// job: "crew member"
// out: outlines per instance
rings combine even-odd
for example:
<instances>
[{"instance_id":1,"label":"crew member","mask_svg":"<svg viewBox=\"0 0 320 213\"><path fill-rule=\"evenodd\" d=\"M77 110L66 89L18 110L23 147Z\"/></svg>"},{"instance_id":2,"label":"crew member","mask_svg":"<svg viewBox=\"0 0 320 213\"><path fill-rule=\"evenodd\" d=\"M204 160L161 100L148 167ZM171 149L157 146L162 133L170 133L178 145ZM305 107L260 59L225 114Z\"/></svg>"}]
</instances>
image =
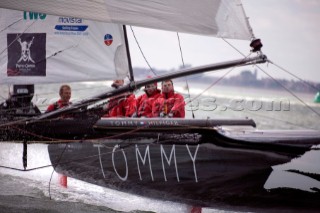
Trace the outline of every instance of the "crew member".
<instances>
[{"instance_id":1,"label":"crew member","mask_svg":"<svg viewBox=\"0 0 320 213\"><path fill-rule=\"evenodd\" d=\"M72 104L70 101L71 95L71 87L68 85L62 85L59 90L60 99L54 103L48 106L46 113L49 112L54 111L61 108L68 106Z\"/></svg>"},{"instance_id":2,"label":"crew member","mask_svg":"<svg viewBox=\"0 0 320 213\"><path fill-rule=\"evenodd\" d=\"M154 103L161 94L161 90L157 88L157 82L154 82L156 83L146 85L144 90L145 92L145 94L143 94L137 98L137 111L136 116L139 117L153 117L152 110L153 103Z\"/></svg>"},{"instance_id":3,"label":"crew member","mask_svg":"<svg viewBox=\"0 0 320 213\"><path fill-rule=\"evenodd\" d=\"M131 93L126 93L118 96L112 97L109 101L104 107L103 111L106 113L102 116L104 117L131 117L136 111L136 102L135 95ZM111 86L116 89L121 88L124 84L124 80L122 79L120 80L115 80Z\"/></svg>"},{"instance_id":4,"label":"crew member","mask_svg":"<svg viewBox=\"0 0 320 213\"><path fill-rule=\"evenodd\" d=\"M153 117L165 117L184 118L185 116L185 107L184 109L185 104L183 96L177 93L175 93L173 84L172 80L166 80L162 82L162 92L160 96L158 97L156 101L154 101L152 109Z\"/></svg>"}]
</instances>

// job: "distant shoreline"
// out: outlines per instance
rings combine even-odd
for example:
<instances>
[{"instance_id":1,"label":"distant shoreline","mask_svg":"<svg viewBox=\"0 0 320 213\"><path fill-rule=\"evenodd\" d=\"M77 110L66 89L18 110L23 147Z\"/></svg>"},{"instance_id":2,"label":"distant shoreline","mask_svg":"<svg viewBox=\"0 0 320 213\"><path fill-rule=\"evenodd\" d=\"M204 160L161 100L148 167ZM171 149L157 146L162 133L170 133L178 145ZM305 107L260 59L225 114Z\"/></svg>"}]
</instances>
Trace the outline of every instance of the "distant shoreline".
<instances>
[{"instance_id":1,"label":"distant shoreline","mask_svg":"<svg viewBox=\"0 0 320 213\"><path fill-rule=\"evenodd\" d=\"M253 71L249 70L243 70L239 75L233 76L226 78L220 79L217 77L209 76L205 74L197 74L196 77L191 78L187 79L190 84L194 83L198 83L210 85L214 82L218 82L217 85L226 86L253 88L265 89L277 91L284 90L284 87L289 90L293 92L304 93L316 94L320 89L320 83L317 83L308 81L302 82L304 81L297 81L282 79L275 79L267 78L257 79L257 70ZM136 79L142 79L149 75L150 75L150 70L145 68L134 68L134 71ZM170 72L163 70L153 70L157 75L161 75Z\"/></svg>"}]
</instances>

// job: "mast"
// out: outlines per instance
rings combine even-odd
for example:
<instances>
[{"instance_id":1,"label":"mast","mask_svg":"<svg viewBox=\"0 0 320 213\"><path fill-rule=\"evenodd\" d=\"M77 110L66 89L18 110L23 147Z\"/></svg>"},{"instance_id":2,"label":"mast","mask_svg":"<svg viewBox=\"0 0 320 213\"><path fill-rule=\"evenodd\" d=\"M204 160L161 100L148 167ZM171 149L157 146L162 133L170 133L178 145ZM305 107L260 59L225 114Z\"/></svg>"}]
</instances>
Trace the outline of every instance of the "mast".
<instances>
[{"instance_id":1,"label":"mast","mask_svg":"<svg viewBox=\"0 0 320 213\"><path fill-rule=\"evenodd\" d=\"M124 37L126 50L128 62L129 74L129 78L130 82L133 82L134 81L134 77L133 72L131 59L130 50L128 40L126 28L126 25L123 25L123 27Z\"/></svg>"}]
</instances>

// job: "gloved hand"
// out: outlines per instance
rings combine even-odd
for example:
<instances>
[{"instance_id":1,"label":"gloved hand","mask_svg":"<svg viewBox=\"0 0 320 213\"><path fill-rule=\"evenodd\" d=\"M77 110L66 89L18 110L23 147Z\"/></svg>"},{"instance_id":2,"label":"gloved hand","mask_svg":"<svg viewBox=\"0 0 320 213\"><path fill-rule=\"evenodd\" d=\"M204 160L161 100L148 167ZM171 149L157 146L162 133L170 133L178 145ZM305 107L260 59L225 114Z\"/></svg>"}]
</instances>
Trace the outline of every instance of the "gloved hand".
<instances>
[{"instance_id":1,"label":"gloved hand","mask_svg":"<svg viewBox=\"0 0 320 213\"><path fill-rule=\"evenodd\" d=\"M161 112L159 116L162 118L166 117L166 114L163 112Z\"/></svg>"},{"instance_id":2,"label":"gloved hand","mask_svg":"<svg viewBox=\"0 0 320 213\"><path fill-rule=\"evenodd\" d=\"M135 111L135 114L134 112L132 116L130 117L135 118L137 117L137 113Z\"/></svg>"},{"instance_id":3,"label":"gloved hand","mask_svg":"<svg viewBox=\"0 0 320 213\"><path fill-rule=\"evenodd\" d=\"M173 113L171 111L168 115L169 118L172 118L173 117Z\"/></svg>"}]
</instances>

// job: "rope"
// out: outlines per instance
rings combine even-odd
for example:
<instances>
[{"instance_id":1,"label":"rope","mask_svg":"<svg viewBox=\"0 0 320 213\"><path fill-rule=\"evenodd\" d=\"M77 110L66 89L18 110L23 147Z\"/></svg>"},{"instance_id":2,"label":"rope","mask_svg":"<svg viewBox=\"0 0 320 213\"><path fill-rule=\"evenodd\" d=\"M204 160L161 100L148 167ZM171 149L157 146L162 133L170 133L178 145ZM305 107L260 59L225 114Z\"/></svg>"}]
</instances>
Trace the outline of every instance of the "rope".
<instances>
[{"instance_id":1,"label":"rope","mask_svg":"<svg viewBox=\"0 0 320 213\"><path fill-rule=\"evenodd\" d=\"M74 141L78 142L80 140L64 140L53 138L47 137L33 133L15 126L12 126L12 128L16 129L21 132L28 135L36 137L40 139L45 139L50 141L56 141L53 143L58 143L57 142L61 143L76 142ZM48 145L50 143L49 141ZM54 142L50 142L52 143Z\"/></svg>"},{"instance_id":2,"label":"rope","mask_svg":"<svg viewBox=\"0 0 320 213\"><path fill-rule=\"evenodd\" d=\"M21 36L17 36L17 38L13 41L11 41L13 42L9 44L4 50L0 52L0 55L2 55L15 41L19 39L22 35L23 34L36 22L36 20L32 22L20 35ZM18 22L17 20L16 22L12 23L14 24ZM10 27L12 25L11 23Z\"/></svg>"},{"instance_id":3,"label":"rope","mask_svg":"<svg viewBox=\"0 0 320 213\"><path fill-rule=\"evenodd\" d=\"M274 78L259 66L257 64L256 67L266 74L268 76L284 89L288 92L294 97L298 100L309 109L313 112L320 117L320 114L306 103L296 95L289 89L283 85L276 79Z\"/></svg>"},{"instance_id":4,"label":"rope","mask_svg":"<svg viewBox=\"0 0 320 213\"><path fill-rule=\"evenodd\" d=\"M45 168L50 167L53 165L51 164L49 165L47 165L33 168L29 169L20 169L12 167L11 167L0 165L0 168L10 169L13 170L26 172L30 171L37 170Z\"/></svg>"},{"instance_id":5,"label":"rope","mask_svg":"<svg viewBox=\"0 0 320 213\"><path fill-rule=\"evenodd\" d=\"M320 91L320 88L318 88L315 86L304 80L296 75L292 73L280 66L274 63L273 61L269 60L267 61L269 62L278 68L287 73L303 82L303 83L317 91Z\"/></svg>"},{"instance_id":6,"label":"rope","mask_svg":"<svg viewBox=\"0 0 320 213\"><path fill-rule=\"evenodd\" d=\"M211 88L223 79L232 71L237 67L239 66L234 66L236 67L233 67L221 77L217 80L204 90L193 98L194 99L190 99L190 101L184 103L184 107L185 106L189 103L190 103L198 98L205 92ZM250 52L247 57L246 55L246 57L242 60L244 60L250 56L251 54ZM178 105L179 107L181 106L179 105Z\"/></svg>"},{"instance_id":7,"label":"rope","mask_svg":"<svg viewBox=\"0 0 320 213\"><path fill-rule=\"evenodd\" d=\"M192 99L187 103L189 103L195 100L200 97L203 93L207 91L223 79L237 67L233 67L217 80L210 85L210 86L205 89L200 93L197 95ZM249 55L244 58L244 59L248 58L251 54L251 52Z\"/></svg>"},{"instance_id":8,"label":"rope","mask_svg":"<svg viewBox=\"0 0 320 213\"><path fill-rule=\"evenodd\" d=\"M1 33L13 25L22 20L22 18L19 19L11 24L10 24L4 28L0 30L0 34Z\"/></svg>"},{"instance_id":9,"label":"rope","mask_svg":"<svg viewBox=\"0 0 320 213\"><path fill-rule=\"evenodd\" d=\"M256 113L246 111L248 112L245 112L256 116L262 117L268 119L270 119L284 123L289 124L293 126L299 127L302 128L306 128L305 126L299 125L296 124L291 122L279 119L273 118L268 117L268 116L256 114ZM319 129L313 128L309 128L307 129L317 130Z\"/></svg>"},{"instance_id":10,"label":"rope","mask_svg":"<svg viewBox=\"0 0 320 213\"><path fill-rule=\"evenodd\" d=\"M137 39L133 30L132 26L130 26L130 28L134 37L135 40L142 55L149 68L154 75L157 76L157 75L151 67L143 52L141 47Z\"/></svg>"},{"instance_id":11,"label":"rope","mask_svg":"<svg viewBox=\"0 0 320 213\"><path fill-rule=\"evenodd\" d=\"M259 69L263 72L273 80L279 85L283 88L298 100L304 105L320 117L320 114L307 104L290 90L283 85L277 80L274 78L260 67L261 66L255 65ZM303 82L308 85L312 87L317 90L319 89L317 88L316 88L310 84L303 80L297 76L288 71L281 67L275 64L268 59L268 63L269 62L273 64L282 70L295 77ZM222 39L234 49L242 55L244 56L244 54L242 53L230 43L223 38Z\"/></svg>"},{"instance_id":12,"label":"rope","mask_svg":"<svg viewBox=\"0 0 320 213\"><path fill-rule=\"evenodd\" d=\"M183 66L184 69L185 67L185 65L183 56L181 44L179 34L177 31L178 45L179 43L180 54ZM188 98L191 99L190 91L188 82L188 78L186 76L185 80L186 78L186 83L188 94ZM195 117L193 109L191 108L192 116L194 120L195 118Z\"/></svg>"},{"instance_id":13,"label":"rope","mask_svg":"<svg viewBox=\"0 0 320 213\"><path fill-rule=\"evenodd\" d=\"M232 48L236 51L241 55L245 57L245 54L244 54L233 45L224 38L220 38L225 42Z\"/></svg>"},{"instance_id":14,"label":"rope","mask_svg":"<svg viewBox=\"0 0 320 213\"><path fill-rule=\"evenodd\" d=\"M180 54L183 66L184 68L185 66L184 60L183 56L181 44L180 39L178 31L177 33L178 42L179 46Z\"/></svg>"},{"instance_id":15,"label":"rope","mask_svg":"<svg viewBox=\"0 0 320 213\"><path fill-rule=\"evenodd\" d=\"M58 165L67 164L72 162L76 162L80 160L88 159L103 155L106 155L114 152L118 152L121 150L114 151L110 151L102 153L103 154L100 153L96 155L92 155L84 157L71 160L62 162L60 162L62 158L62 157L66 150L68 146L67 145L69 144L66 144L60 155L56 164L52 164L43 166L37 167L30 169L19 169L17 168L4 166L0 165L1 168L4 168L19 171L24 171L24 172L42 169L48 167L53 167L53 170L50 177L48 189L49 194L49 198L52 199L51 194L51 184L53 175L55 170ZM133 133L131 132L137 131L142 128L146 128L145 127L141 127L131 131L129 131L125 134ZM129 143L126 145L119 148L129 147L134 145L136 144L130 143ZM109 149L113 149L113 147L109 147L104 144L100 143L98 143L104 146L105 148ZM145 143L148 144L153 144L159 141L154 141L150 143ZM118 144L118 145L124 143L126 142L124 141L123 141ZM125 133L121 134L118 135L124 135ZM112 138L114 137L110 137L108 138ZM144 144L139 144L142 145Z\"/></svg>"},{"instance_id":16,"label":"rope","mask_svg":"<svg viewBox=\"0 0 320 213\"><path fill-rule=\"evenodd\" d=\"M63 151L60 155L59 157L58 163L54 164L52 164L36 167L29 169L20 169L12 167L11 167L0 165L0 168L2 168L14 170L18 171L27 172L41 169L49 167L54 167L55 169L58 165L67 164L71 162L75 162L80 160L87 159L99 156L100 155L92 155L84 157L71 160L62 162L59 162L61 160L63 152L64 152L67 146L67 143ZM103 154L102 155L113 153L111 152L107 152ZM104 147L112 149L111 147L104 146ZM125 142L120 142L123 143ZM99 144L101 144L100 142Z\"/></svg>"},{"instance_id":17,"label":"rope","mask_svg":"<svg viewBox=\"0 0 320 213\"><path fill-rule=\"evenodd\" d=\"M32 132L30 132L24 129L22 129L16 126L10 126L13 128L27 135L32 136L41 139L49 140L47 141L41 141L40 143L44 144L48 144L67 143L72 143L81 142L92 141L96 141L106 139L110 139L115 138L121 136L127 135L138 131L145 128L148 128L148 126L145 126L134 129L127 132L122 133L110 136L93 139L86 139L70 140L54 138L44 136L36 134ZM38 143L35 141L31 142L34 143ZM103 127L100 127L100 129L103 129ZM30 140L28 143L30 144Z\"/></svg>"}]
</instances>

